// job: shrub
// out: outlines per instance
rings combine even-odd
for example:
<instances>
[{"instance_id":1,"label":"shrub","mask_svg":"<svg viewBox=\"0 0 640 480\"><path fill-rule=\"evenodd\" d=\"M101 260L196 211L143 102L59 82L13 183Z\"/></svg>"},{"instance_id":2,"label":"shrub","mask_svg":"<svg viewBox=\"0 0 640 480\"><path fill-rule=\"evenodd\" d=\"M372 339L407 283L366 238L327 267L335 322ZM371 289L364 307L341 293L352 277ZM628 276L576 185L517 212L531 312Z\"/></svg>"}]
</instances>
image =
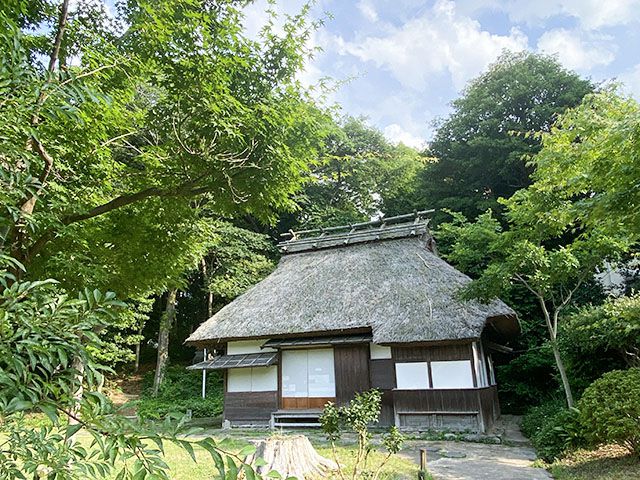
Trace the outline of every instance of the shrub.
<instances>
[{"instance_id":1,"label":"shrub","mask_svg":"<svg viewBox=\"0 0 640 480\"><path fill-rule=\"evenodd\" d=\"M548 462L561 457L567 450L584 444L577 409L567 409L563 400L553 399L538 406L530 408L524 417L521 427L524 434L529 437L539 457Z\"/></svg>"},{"instance_id":2,"label":"shrub","mask_svg":"<svg viewBox=\"0 0 640 480\"><path fill-rule=\"evenodd\" d=\"M207 372L207 384L206 397L201 399L201 372L186 370L184 366L176 365L167 367L163 382L156 397L152 396L153 371L149 372L145 377L143 384L143 392L140 398L135 404L139 416L143 418L160 419L171 413L186 413L191 410L193 417L209 417L221 415L223 407L223 397L222 376L217 372Z\"/></svg>"},{"instance_id":3,"label":"shrub","mask_svg":"<svg viewBox=\"0 0 640 480\"><path fill-rule=\"evenodd\" d=\"M626 447L636 456L640 456L640 368L631 368L627 370L619 370L608 372L589 386L585 391L578 404L581 424L586 438L590 445L594 446L604 443L616 443Z\"/></svg>"},{"instance_id":4,"label":"shrub","mask_svg":"<svg viewBox=\"0 0 640 480\"><path fill-rule=\"evenodd\" d=\"M382 394L377 388L357 394L346 406L338 407L331 401L326 405L320 419L323 431L331 445L334 459L338 467L339 477L344 480L345 475L336 452L336 442L340 440L343 434L347 431L355 433L358 440L358 446L355 462L351 474L351 479L364 478L372 480L377 480L390 457L400 450L404 442L404 437L395 426L390 428L388 432L382 436L382 445L386 451L386 455L380 464L374 468L367 464L368 457L375 448L371 441L372 436L368 428L379 421L381 408ZM430 478L425 472L426 478Z\"/></svg>"}]
</instances>

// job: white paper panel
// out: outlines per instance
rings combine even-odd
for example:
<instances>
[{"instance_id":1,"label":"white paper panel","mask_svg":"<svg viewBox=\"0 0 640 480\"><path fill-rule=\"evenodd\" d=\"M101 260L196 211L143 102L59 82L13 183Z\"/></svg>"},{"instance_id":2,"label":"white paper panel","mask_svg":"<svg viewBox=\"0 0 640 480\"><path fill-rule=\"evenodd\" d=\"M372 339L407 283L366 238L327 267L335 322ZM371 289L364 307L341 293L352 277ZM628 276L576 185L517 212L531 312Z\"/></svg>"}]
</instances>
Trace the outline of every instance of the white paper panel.
<instances>
[{"instance_id":1,"label":"white paper panel","mask_svg":"<svg viewBox=\"0 0 640 480\"><path fill-rule=\"evenodd\" d=\"M396 373L396 383L398 389L415 390L428 389L428 370L426 362L413 362L409 363L395 363Z\"/></svg>"},{"instance_id":2,"label":"white paper panel","mask_svg":"<svg viewBox=\"0 0 640 480\"><path fill-rule=\"evenodd\" d=\"M437 361L431 362L432 381L434 389L461 388L473 388L473 378L472 374L471 361L467 360L459 361Z\"/></svg>"},{"instance_id":3,"label":"white paper panel","mask_svg":"<svg viewBox=\"0 0 640 480\"><path fill-rule=\"evenodd\" d=\"M227 392L251 392L252 378L251 372L251 368L237 368L235 369L228 369L227 374Z\"/></svg>"},{"instance_id":4,"label":"white paper panel","mask_svg":"<svg viewBox=\"0 0 640 480\"><path fill-rule=\"evenodd\" d=\"M392 357L391 351L391 347L376 345L378 344L370 343L370 355L371 359L391 359Z\"/></svg>"},{"instance_id":5,"label":"white paper panel","mask_svg":"<svg viewBox=\"0 0 640 480\"><path fill-rule=\"evenodd\" d=\"M251 392L273 391L277 391L277 366L271 366L267 367L257 367L251 368Z\"/></svg>"},{"instance_id":6,"label":"white paper panel","mask_svg":"<svg viewBox=\"0 0 640 480\"><path fill-rule=\"evenodd\" d=\"M335 376L333 348L327 349L312 349L308 350L308 397L335 397Z\"/></svg>"},{"instance_id":7,"label":"white paper panel","mask_svg":"<svg viewBox=\"0 0 640 480\"><path fill-rule=\"evenodd\" d=\"M308 397L308 392L307 354L307 350L284 350L282 353L282 397Z\"/></svg>"},{"instance_id":8,"label":"white paper panel","mask_svg":"<svg viewBox=\"0 0 640 480\"><path fill-rule=\"evenodd\" d=\"M242 341L236 341L228 342L227 347L227 354L230 355L242 354L257 353L276 351L272 348L267 348L263 349L259 348L264 344L266 340L244 340Z\"/></svg>"}]
</instances>

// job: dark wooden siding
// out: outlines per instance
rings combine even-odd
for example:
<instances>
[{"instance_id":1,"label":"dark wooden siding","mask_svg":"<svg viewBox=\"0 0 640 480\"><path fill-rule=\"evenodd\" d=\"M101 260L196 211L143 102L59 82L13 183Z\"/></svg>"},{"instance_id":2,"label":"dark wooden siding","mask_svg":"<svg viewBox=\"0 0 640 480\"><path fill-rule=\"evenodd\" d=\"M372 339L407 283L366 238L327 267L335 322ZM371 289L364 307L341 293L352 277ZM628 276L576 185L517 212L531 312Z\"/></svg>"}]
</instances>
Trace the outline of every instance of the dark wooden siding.
<instances>
[{"instance_id":1,"label":"dark wooden siding","mask_svg":"<svg viewBox=\"0 0 640 480\"><path fill-rule=\"evenodd\" d=\"M480 409L477 392L475 389L439 389L437 390L394 390L394 396L395 408L398 413L409 412L474 412L478 413Z\"/></svg>"},{"instance_id":2,"label":"dark wooden siding","mask_svg":"<svg viewBox=\"0 0 640 480\"><path fill-rule=\"evenodd\" d=\"M395 422L393 399L394 392L391 390L386 390L382 392L382 398L381 409L378 426L383 427L393 426Z\"/></svg>"},{"instance_id":3,"label":"dark wooden siding","mask_svg":"<svg viewBox=\"0 0 640 480\"><path fill-rule=\"evenodd\" d=\"M224 398L224 418L233 422L260 422L269 421L272 413L278 409L278 399L276 390L266 392L226 392Z\"/></svg>"},{"instance_id":4,"label":"dark wooden siding","mask_svg":"<svg viewBox=\"0 0 640 480\"><path fill-rule=\"evenodd\" d=\"M377 359L370 361L370 374L371 388L378 388L383 390L396 388L395 367L395 362L391 359Z\"/></svg>"},{"instance_id":5,"label":"dark wooden siding","mask_svg":"<svg viewBox=\"0 0 640 480\"><path fill-rule=\"evenodd\" d=\"M460 414L462 419L470 414L477 416L477 429L486 431L490 429L499 415L499 408L496 385L487 388L471 389L405 390L396 390L392 393L396 413L400 416L404 414L421 414L435 416L441 416L440 421L448 417L440 414ZM455 423L454 416L449 416L451 421ZM443 423L442 427L447 427Z\"/></svg>"},{"instance_id":6,"label":"dark wooden siding","mask_svg":"<svg viewBox=\"0 0 640 480\"><path fill-rule=\"evenodd\" d=\"M432 361L463 360L471 360L473 356L471 343L464 343L462 344L454 344L439 346L410 346L406 347L400 346L396 346L392 347L392 355L395 362Z\"/></svg>"},{"instance_id":7,"label":"dark wooden siding","mask_svg":"<svg viewBox=\"0 0 640 480\"><path fill-rule=\"evenodd\" d=\"M336 389L336 401L338 405L343 405L352 399L355 393L365 391L370 388L369 377L369 349L368 345L350 345L348 346L336 346L334 350L335 377Z\"/></svg>"},{"instance_id":8,"label":"dark wooden siding","mask_svg":"<svg viewBox=\"0 0 640 480\"><path fill-rule=\"evenodd\" d=\"M484 427L484 431L489 431L497 419L500 415L500 409L497 390L497 386L494 385L486 388L478 389L479 400L481 408L482 423Z\"/></svg>"}]
</instances>

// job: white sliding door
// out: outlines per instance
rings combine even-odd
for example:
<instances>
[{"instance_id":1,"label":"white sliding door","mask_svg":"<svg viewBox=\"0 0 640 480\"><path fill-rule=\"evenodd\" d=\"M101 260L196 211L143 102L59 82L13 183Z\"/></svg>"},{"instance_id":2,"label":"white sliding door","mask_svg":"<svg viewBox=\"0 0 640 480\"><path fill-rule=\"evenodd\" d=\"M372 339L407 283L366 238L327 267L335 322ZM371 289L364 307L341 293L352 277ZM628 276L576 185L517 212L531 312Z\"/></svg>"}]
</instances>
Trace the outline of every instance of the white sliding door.
<instances>
[{"instance_id":1,"label":"white sliding door","mask_svg":"<svg viewBox=\"0 0 640 480\"><path fill-rule=\"evenodd\" d=\"M335 397L335 377L333 349L317 349L308 351L308 396L312 398L316 397Z\"/></svg>"},{"instance_id":2,"label":"white sliding door","mask_svg":"<svg viewBox=\"0 0 640 480\"><path fill-rule=\"evenodd\" d=\"M282 397L308 397L308 381L307 350L284 350L282 353Z\"/></svg>"},{"instance_id":3,"label":"white sliding door","mask_svg":"<svg viewBox=\"0 0 640 480\"><path fill-rule=\"evenodd\" d=\"M282 355L282 396L289 398L316 398L335 397L335 378L333 349L311 349L309 350L283 350Z\"/></svg>"}]
</instances>

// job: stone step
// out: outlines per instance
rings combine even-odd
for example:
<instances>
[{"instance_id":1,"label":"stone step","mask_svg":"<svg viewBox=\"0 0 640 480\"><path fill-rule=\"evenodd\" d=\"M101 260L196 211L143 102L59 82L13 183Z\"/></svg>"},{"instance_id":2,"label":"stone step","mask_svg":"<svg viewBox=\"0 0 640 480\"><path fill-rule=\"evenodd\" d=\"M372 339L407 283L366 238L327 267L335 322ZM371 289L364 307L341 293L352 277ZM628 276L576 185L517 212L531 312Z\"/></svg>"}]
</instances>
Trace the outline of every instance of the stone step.
<instances>
[{"instance_id":1,"label":"stone step","mask_svg":"<svg viewBox=\"0 0 640 480\"><path fill-rule=\"evenodd\" d=\"M318 428L321 426L320 423L281 423L276 422L272 425L276 428Z\"/></svg>"}]
</instances>

